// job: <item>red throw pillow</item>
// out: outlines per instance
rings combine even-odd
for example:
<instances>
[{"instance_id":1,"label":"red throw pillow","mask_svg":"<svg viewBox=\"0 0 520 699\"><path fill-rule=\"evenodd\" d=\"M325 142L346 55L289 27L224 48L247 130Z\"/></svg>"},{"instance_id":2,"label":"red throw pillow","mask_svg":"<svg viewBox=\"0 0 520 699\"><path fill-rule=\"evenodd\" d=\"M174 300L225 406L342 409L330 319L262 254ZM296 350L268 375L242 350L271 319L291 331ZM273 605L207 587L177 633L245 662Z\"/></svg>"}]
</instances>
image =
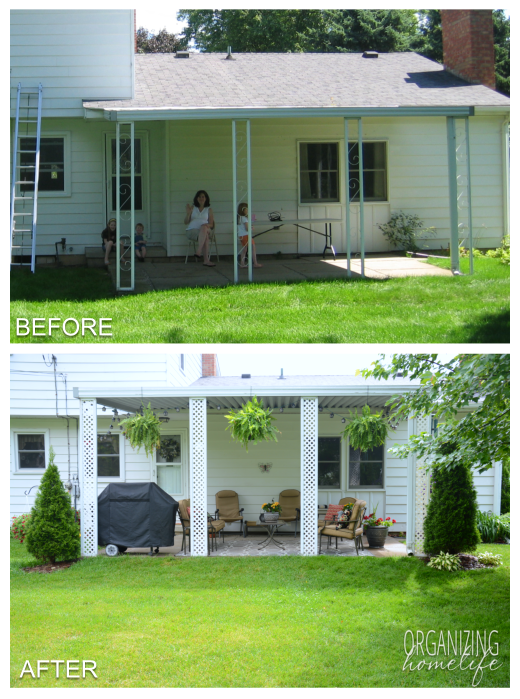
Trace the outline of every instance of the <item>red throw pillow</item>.
<instances>
[{"instance_id":1,"label":"red throw pillow","mask_svg":"<svg viewBox=\"0 0 520 699\"><path fill-rule=\"evenodd\" d=\"M335 516L339 514L338 513L342 511L342 507L341 505L329 504L327 512L325 516L325 521L334 521Z\"/></svg>"}]
</instances>

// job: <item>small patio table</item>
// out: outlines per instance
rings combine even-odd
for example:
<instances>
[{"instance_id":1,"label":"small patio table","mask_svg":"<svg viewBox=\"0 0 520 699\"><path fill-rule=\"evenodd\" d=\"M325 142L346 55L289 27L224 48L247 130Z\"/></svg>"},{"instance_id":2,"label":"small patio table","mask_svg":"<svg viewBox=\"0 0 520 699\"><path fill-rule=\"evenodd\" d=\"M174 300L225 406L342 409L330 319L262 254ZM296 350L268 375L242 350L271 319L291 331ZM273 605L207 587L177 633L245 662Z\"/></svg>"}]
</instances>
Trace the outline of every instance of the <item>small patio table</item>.
<instances>
[{"instance_id":1,"label":"small patio table","mask_svg":"<svg viewBox=\"0 0 520 699\"><path fill-rule=\"evenodd\" d=\"M320 219L298 219L292 220L282 219L274 221L253 221L253 226L271 226L269 229L253 234L252 239L274 230L278 230L285 225L291 225L321 236L325 238L325 245L323 251L324 259L327 250L331 250L335 261L336 255L335 249L332 244L332 222L342 223L343 219L333 218L324 218ZM316 224L324 224L325 232L316 230ZM301 225L308 224L308 226Z\"/></svg>"},{"instance_id":2,"label":"small patio table","mask_svg":"<svg viewBox=\"0 0 520 699\"><path fill-rule=\"evenodd\" d=\"M262 514L259 519L259 525L265 528L268 534L267 538L259 544L258 551L268 546L271 542L285 551L285 547L279 542L274 539L274 535L279 527L284 526L288 523L283 521L278 520L271 522L265 522Z\"/></svg>"}]
</instances>

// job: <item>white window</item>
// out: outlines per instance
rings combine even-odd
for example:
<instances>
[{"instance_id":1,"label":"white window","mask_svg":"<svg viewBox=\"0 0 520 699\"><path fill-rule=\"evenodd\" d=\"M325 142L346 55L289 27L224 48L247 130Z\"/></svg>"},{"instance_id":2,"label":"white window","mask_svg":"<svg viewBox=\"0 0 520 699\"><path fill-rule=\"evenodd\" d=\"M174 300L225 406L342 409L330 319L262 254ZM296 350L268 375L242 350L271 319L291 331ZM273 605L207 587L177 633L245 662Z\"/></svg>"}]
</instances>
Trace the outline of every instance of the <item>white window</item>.
<instances>
[{"instance_id":1,"label":"white window","mask_svg":"<svg viewBox=\"0 0 520 699\"><path fill-rule=\"evenodd\" d=\"M341 441L340 437L318 437L318 489L323 490L341 490Z\"/></svg>"},{"instance_id":2,"label":"white window","mask_svg":"<svg viewBox=\"0 0 520 699\"><path fill-rule=\"evenodd\" d=\"M40 139L40 158L38 188L38 197L71 196L71 165L70 142L70 132L43 132ZM19 137L20 161L20 174L19 195L30 195L34 190L34 164L35 156L33 152L36 147L36 136L24 136L22 133ZM23 169L25 164L28 169ZM24 180L28 184L23 184Z\"/></svg>"},{"instance_id":3,"label":"white window","mask_svg":"<svg viewBox=\"0 0 520 699\"><path fill-rule=\"evenodd\" d=\"M97 452L98 450L98 478L103 481L124 480L124 439L122 434L109 434L105 433L98 433Z\"/></svg>"},{"instance_id":4,"label":"white window","mask_svg":"<svg viewBox=\"0 0 520 699\"><path fill-rule=\"evenodd\" d=\"M314 203L331 203L340 201L339 156L339 142L321 142L309 143L299 142L300 202L301 204Z\"/></svg>"},{"instance_id":5,"label":"white window","mask_svg":"<svg viewBox=\"0 0 520 699\"><path fill-rule=\"evenodd\" d=\"M349 490L364 489L382 489L384 486L384 447L381 446L368 451L364 451L356 450L349 446Z\"/></svg>"},{"instance_id":6,"label":"white window","mask_svg":"<svg viewBox=\"0 0 520 699\"><path fill-rule=\"evenodd\" d=\"M42 474L47 466L49 457L48 453L49 443L48 430L34 429L21 429L13 432L13 436L12 451L14 459L14 469L16 473L29 473L34 474L38 473Z\"/></svg>"}]
</instances>

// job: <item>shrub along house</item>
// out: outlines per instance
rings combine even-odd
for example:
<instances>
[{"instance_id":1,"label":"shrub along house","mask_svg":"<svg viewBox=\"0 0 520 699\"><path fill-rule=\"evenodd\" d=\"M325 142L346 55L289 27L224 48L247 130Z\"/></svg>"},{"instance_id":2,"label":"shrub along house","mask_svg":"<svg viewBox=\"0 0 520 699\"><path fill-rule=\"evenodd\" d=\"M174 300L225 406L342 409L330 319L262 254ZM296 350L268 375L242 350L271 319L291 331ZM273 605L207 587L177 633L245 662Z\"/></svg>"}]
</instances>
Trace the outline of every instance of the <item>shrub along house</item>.
<instances>
[{"instance_id":1,"label":"shrub along house","mask_svg":"<svg viewBox=\"0 0 520 699\"><path fill-rule=\"evenodd\" d=\"M269 229L268 214L277 210L288 223L260 238L263 253L311 254L323 251L325 226L329 227L336 252L348 255L390 250L377 224L386 223L395 210L415 214L437 230L433 247L451 247L452 269L458 270L458 243L495 248L508 230L508 135L509 99L494 90L492 11L480 10L442 11L446 68L415 53L313 54L135 54L133 10L11 10L11 91L12 143L18 162L13 164L14 230L12 260L34 264L35 257L80 255L100 245L100 232L110 216L119 219L118 234L128 235L140 221L152 242L163 247L168 256L185 256L187 247L183 221L186 204L201 187L209 192L215 216L219 253L236 253L236 209L245 200L258 221L255 233ZM31 90L38 92L42 95L39 187L34 208L31 166L37 126L21 118L30 114ZM118 278L118 287L133 288L133 265L128 278ZM37 235L30 225L37 212ZM17 110L17 86L23 91Z\"/></svg>"},{"instance_id":2,"label":"shrub along house","mask_svg":"<svg viewBox=\"0 0 520 699\"><path fill-rule=\"evenodd\" d=\"M215 355L186 355L190 371L180 372L178 355L64 355L46 369L39 356L15 355L12 361L12 417L11 504L13 515L29 511L44 466L51 443L64 481L79 482L83 555L97 555L97 497L109 482L155 482L177 500L190 497L192 510L192 555L206 555L205 515L215 511L215 494L221 490L237 491L246 520L257 521L263 502L275 500L284 489L295 489L301 492L301 554L317 555L317 507L337 502L346 495L367 501L368 510L396 520L395 531L406 531L409 552L420 552L423 536L422 525L429 493L429 479L414 456L402 461L388 453L389 446L406 441L409 435L432 429L428 418L411 419L394 427L382 448L362 453L354 451L341 437L349 411L369 405L373 411L381 410L389 396L415 389L408 380L381 382L348 376L219 377ZM279 441L251 445L247 451L230 437L225 414L248 401L254 395L274 411ZM150 403L161 420L161 447L152 457L132 449L119 428L120 417ZM482 475L474 474L480 509L500 511L501 466ZM188 382L202 368L202 377ZM238 522L225 528L238 531Z\"/></svg>"}]
</instances>

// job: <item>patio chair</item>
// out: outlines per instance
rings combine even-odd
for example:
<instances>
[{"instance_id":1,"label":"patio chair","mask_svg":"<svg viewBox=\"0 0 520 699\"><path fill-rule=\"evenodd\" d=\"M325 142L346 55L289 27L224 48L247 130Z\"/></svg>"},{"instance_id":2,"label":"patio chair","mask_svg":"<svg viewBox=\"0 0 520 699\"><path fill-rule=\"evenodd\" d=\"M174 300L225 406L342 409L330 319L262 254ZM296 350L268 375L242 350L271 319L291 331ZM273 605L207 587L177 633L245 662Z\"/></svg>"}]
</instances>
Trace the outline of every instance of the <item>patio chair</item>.
<instances>
[{"instance_id":1,"label":"patio chair","mask_svg":"<svg viewBox=\"0 0 520 699\"><path fill-rule=\"evenodd\" d=\"M359 555L359 548L364 549L362 540L363 528L363 517L366 511L366 501L360 500L355 500L350 521L347 528L335 529L335 523L326 522L323 526L319 528L319 554L321 554L321 545L323 536L328 537L327 549L330 546L332 536L336 539L336 548L338 548L338 539L354 540L356 554Z\"/></svg>"},{"instance_id":2,"label":"patio chair","mask_svg":"<svg viewBox=\"0 0 520 699\"><path fill-rule=\"evenodd\" d=\"M246 534L244 527L244 519L242 513L244 512L244 508L239 509L239 500L238 495L235 491L229 490L223 490L216 493L215 497L216 501L215 519L224 521L226 524L240 521L240 532L245 538Z\"/></svg>"},{"instance_id":3,"label":"patio chair","mask_svg":"<svg viewBox=\"0 0 520 699\"><path fill-rule=\"evenodd\" d=\"M279 519L286 522L295 522L295 531L294 536L296 537L298 527L298 523L300 520L300 491L292 489L281 491L278 501L281 507Z\"/></svg>"},{"instance_id":4,"label":"patio chair","mask_svg":"<svg viewBox=\"0 0 520 699\"><path fill-rule=\"evenodd\" d=\"M210 246L208 255L211 257L211 250L214 245L218 263L219 262L219 258L217 242L215 232L216 226L215 221L212 229L209 236ZM189 255L195 253L197 249L197 241L188 240L187 249L185 260L185 264L187 263Z\"/></svg>"},{"instance_id":5,"label":"patio chair","mask_svg":"<svg viewBox=\"0 0 520 699\"><path fill-rule=\"evenodd\" d=\"M186 545L190 546L190 517L187 510L190 506L190 499L184 499L179 502L179 508L178 513L183 531L183 538L181 546L181 551L187 552ZM224 529L225 525L225 522L215 519L208 514L207 530L208 542L208 555L210 555L210 534L211 536L211 550L217 549L216 538L216 533Z\"/></svg>"}]
</instances>

